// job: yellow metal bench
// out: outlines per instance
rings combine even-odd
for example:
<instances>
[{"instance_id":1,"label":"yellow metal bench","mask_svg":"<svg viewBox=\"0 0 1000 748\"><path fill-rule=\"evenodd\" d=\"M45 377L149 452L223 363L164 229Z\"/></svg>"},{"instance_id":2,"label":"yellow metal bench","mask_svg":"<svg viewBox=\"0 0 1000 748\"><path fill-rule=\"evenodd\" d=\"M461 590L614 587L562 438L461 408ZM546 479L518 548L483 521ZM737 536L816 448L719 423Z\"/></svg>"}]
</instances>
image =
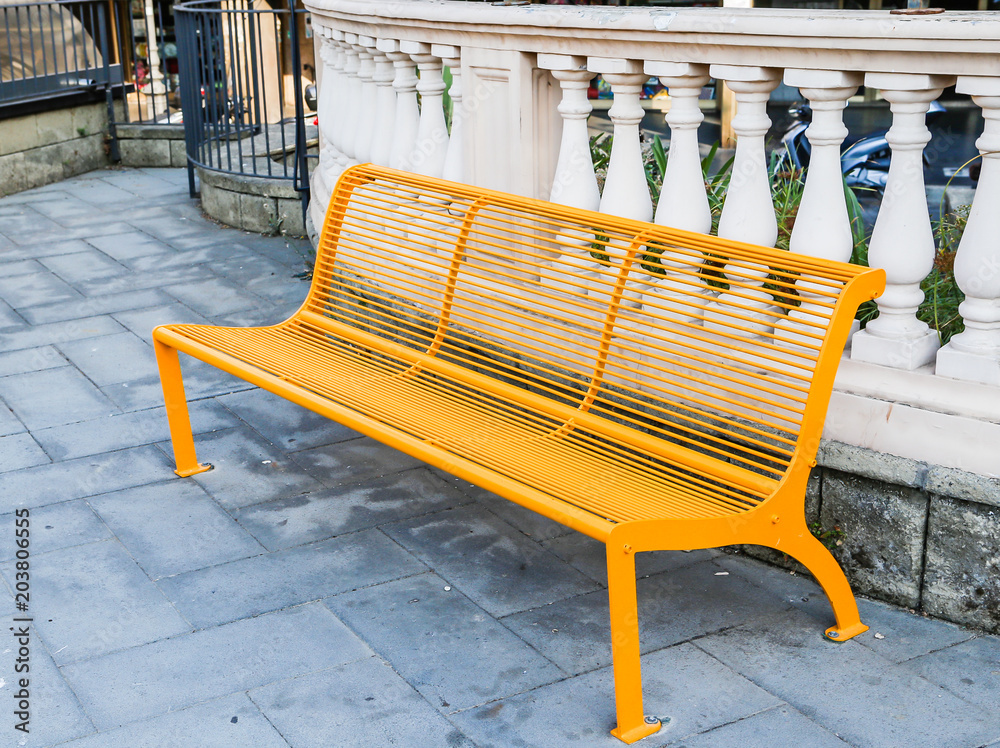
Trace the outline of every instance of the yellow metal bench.
<instances>
[{"instance_id":1,"label":"yellow metal bench","mask_svg":"<svg viewBox=\"0 0 1000 748\"><path fill-rule=\"evenodd\" d=\"M883 290L884 273L364 165L345 171L332 197L319 242L311 289L301 309L280 325L247 329L192 325L159 326L153 333L179 476L209 469L196 460L177 352L184 352L606 543L618 727L611 732L628 744L656 731L660 723L643 715L634 554L754 543L778 549L801 561L819 579L837 620L826 636L841 642L864 631L847 579L829 552L811 535L804 518L804 498L838 364L857 306Z\"/></svg>"}]
</instances>

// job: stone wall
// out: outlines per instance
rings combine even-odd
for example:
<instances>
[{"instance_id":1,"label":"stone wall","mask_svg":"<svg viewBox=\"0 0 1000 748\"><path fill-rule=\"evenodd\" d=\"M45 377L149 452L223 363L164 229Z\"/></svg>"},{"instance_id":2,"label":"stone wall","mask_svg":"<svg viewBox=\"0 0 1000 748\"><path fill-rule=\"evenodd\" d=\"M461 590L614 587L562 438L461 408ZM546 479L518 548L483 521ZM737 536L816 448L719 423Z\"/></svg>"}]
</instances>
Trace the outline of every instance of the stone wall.
<instances>
[{"instance_id":1,"label":"stone wall","mask_svg":"<svg viewBox=\"0 0 1000 748\"><path fill-rule=\"evenodd\" d=\"M106 145L108 122L106 104L96 103L64 109L27 115L3 120L0 141L0 196L14 193L48 184L108 165L109 161Z\"/></svg>"},{"instance_id":2,"label":"stone wall","mask_svg":"<svg viewBox=\"0 0 1000 748\"><path fill-rule=\"evenodd\" d=\"M831 442L822 445L809 487L806 519L831 535L827 539L857 593L1000 634L1000 480ZM798 564L769 549L745 546L739 550L789 568L802 570Z\"/></svg>"},{"instance_id":3,"label":"stone wall","mask_svg":"<svg viewBox=\"0 0 1000 748\"><path fill-rule=\"evenodd\" d=\"M187 166L184 128L182 124L153 125L133 124L119 124L116 129L122 165L138 167L183 167Z\"/></svg>"},{"instance_id":4,"label":"stone wall","mask_svg":"<svg viewBox=\"0 0 1000 748\"><path fill-rule=\"evenodd\" d=\"M291 180L268 179L243 175L229 174L198 167L202 207L207 214L227 225L258 233L304 236L307 232L303 219L300 194L295 191Z\"/></svg>"}]
</instances>

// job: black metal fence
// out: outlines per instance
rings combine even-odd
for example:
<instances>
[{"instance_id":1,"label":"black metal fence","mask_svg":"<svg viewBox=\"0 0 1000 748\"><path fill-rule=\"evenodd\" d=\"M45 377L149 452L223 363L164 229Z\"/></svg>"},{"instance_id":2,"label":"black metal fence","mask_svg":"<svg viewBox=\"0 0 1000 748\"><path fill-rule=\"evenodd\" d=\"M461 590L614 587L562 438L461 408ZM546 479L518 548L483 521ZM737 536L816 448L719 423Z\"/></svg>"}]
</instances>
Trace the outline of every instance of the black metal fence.
<instances>
[{"instance_id":1,"label":"black metal fence","mask_svg":"<svg viewBox=\"0 0 1000 748\"><path fill-rule=\"evenodd\" d=\"M194 195L194 166L199 166L217 171L292 181L306 205L308 198L307 138L300 52L300 20L306 11L294 8L294 0L285 8L255 7L245 0L201 0L175 6L181 88L191 191Z\"/></svg>"},{"instance_id":2,"label":"black metal fence","mask_svg":"<svg viewBox=\"0 0 1000 748\"><path fill-rule=\"evenodd\" d=\"M82 100L100 100L112 97L123 102L116 117L112 112L112 121L151 124L177 124L181 123L177 51L170 0L47 0L0 5L0 117L16 116L27 112L72 105Z\"/></svg>"},{"instance_id":3,"label":"black metal fence","mask_svg":"<svg viewBox=\"0 0 1000 748\"><path fill-rule=\"evenodd\" d=\"M42 2L0 5L0 105L77 97L81 94L97 95L99 101L105 93L109 102L111 88L124 82L123 72L116 53L106 0L75 0L71 2Z\"/></svg>"}]
</instances>

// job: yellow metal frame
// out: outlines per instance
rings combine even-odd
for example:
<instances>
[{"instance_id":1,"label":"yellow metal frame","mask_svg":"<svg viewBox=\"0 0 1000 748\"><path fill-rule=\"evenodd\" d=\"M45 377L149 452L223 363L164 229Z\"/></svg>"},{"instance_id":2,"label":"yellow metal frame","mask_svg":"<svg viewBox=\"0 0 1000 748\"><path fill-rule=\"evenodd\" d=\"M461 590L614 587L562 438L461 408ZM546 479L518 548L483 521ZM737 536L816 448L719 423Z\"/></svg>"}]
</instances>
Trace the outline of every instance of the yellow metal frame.
<instances>
[{"instance_id":1,"label":"yellow metal frame","mask_svg":"<svg viewBox=\"0 0 1000 748\"><path fill-rule=\"evenodd\" d=\"M302 308L279 326L243 329L184 325L159 326L153 332L178 475L191 477L212 467L197 461L177 352L181 351L606 543L617 718L612 734L629 744L657 731L661 725L643 715L635 567L636 552L709 548L739 543L773 547L801 561L819 581L830 601L837 622L825 632L832 641L844 641L865 631L846 577L829 551L809 533L803 509L806 484L816 453L838 363L858 305L884 289L884 273L622 219L367 165L346 170L333 194L321 236L312 286ZM653 245L729 259L729 294L735 297L718 345L745 357L738 343L746 317L739 295L752 299L753 284L739 276L741 266L774 268L777 287L793 289L797 277L808 275L819 292L817 322L806 319L797 339L811 374L789 377L789 392L804 391L797 429L787 438L774 425L786 416L744 418L746 431L790 445L777 463L776 476L718 458L689 438L684 419L694 422L704 398L681 403L677 439L670 440L608 417L607 372L615 343L629 347L615 337L629 278L649 265ZM606 284L607 308L590 322L593 353L576 406L468 365L448 345L454 316L470 313L460 276L469 284L471 256L514 244L518 251L532 251L532 232L547 231L549 246L584 226L607 251L591 274ZM375 393L365 402L326 394L348 359L388 373L445 406L450 402L533 435L525 441L601 460L662 492L683 515L659 516L652 511L619 517L558 493L558 489L491 466L480 445L462 452L455 437L425 436L414 426L394 425L388 413L400 392ZM397 249L416 244L430 265L439 264L441 282L413 281L415 297L433 297L438 321L427 325L424 347L379 332L367 319L388 325L391 312L378 301L338 302L330 286L354 275L365 292L376 287L373 274L363 269L363 254L351 255L351 246L375 247L379 242ZM760 370L773 373L781 367L777 336L760 342ZM500 279L546 265L529 253L517 263L495 266ZM659 402L638 384L639 375L622 375L626 401ZM740 405L723 391L716 422L731 423ZM455 242L449 254L419 248L437 233ZM664 367L652 366L653 381L664 392L676 386ZM530 314L494 303L494 312L530 321ZM720 367L722 384L753 369ZM570 291L570 304L586 310L586 292ZM409 202L430 195L422 210L407 216ZM686 354L700 367L700 337ZM761 383L768 393L784 386L780 377ZM517 421L495 401L517 404ZM549 289L538 281L539 303L547 304ZM693 276L692 289L704 291L703 278ZM409 308L411 328L424 323ZM674 466L661 479L655 465ZM538 335L522 345L543 348ZM488 393L491 402L484 406L475 393ZM423 216L430 228L421 228L414 216ZM669 345L654 349L667 358ZM525 216L543 228L526 227ZM285 345L277 357L269 348ZM688 474L694 488L683 488Z\"/></svg>"}]
</instances>

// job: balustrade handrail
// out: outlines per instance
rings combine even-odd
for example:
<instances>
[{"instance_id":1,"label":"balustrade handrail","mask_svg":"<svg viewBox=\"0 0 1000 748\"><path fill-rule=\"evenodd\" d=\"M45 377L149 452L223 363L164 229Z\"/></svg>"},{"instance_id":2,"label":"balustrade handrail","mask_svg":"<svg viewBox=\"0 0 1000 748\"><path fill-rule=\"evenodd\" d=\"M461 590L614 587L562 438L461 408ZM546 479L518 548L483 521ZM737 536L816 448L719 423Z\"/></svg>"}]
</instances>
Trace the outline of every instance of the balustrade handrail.
<instances>
[{"instance_id":1,"label":"balustrade handrail","mask_svg":"<svg viewBox=\"0 0 1000 748\"><path fill-rule=\"evenodd\" d=\"M688 8L669 9L550 5L504 6L448 0L399 0L389 3L371 3L366 0L309 0L307 7L345 32L443 44L462 44L472 34L495 49L578 55L602 54L609 57L620 56L625 45L633 57L649 60L739 64L804 68L826 69L834 55L841 70L980 75L1000 74L1000 60L995 42L1000 41L1000 17L990 12L947 12L938 16L891 15L889 11L853 11L798 9ZM947 59L929 60L936 54L947 54ZM900 68L898 56L904 55L907 63Z\"/></svg>"},{"instance_id":2,"label":"balustrade handrail","mask_svg":"<svg viewBox=\"0 0 1000 748\"><path fill-rule=\"evenodd\" d=\"M879 314L854 336L842 370L849 381L885 381L884 401L894 401L893 383L912 373L902 390L925 393L907 400L935 415L978 413L974 400L1000 388L1000 210L1000 33L1000 16L986 12L951 12L928 16L893 15L888 11L621 8L540 5L512 6L433 0L370 3L363 0L307 0L323 62L319 90L320 164L313 177L317 221L338 174L352 163L368 161L708 234L712 226L698 149L699 95L711 78L724 83L735 104L736 156L717 232L726 238L773 246L777 235L765 150L768 100L782 82L811 103L814 116L806 134L812 153L789 246L796 252L832 260L849 260L854 244L844 192L839 152L847 134L842 110L862 85L880 92L894 119L886 138L892 154L884 196L868 249L869 263L887 271L887 292L877 301ZM935 243L928 214L922 155L931 135L925 123L928 105L955 84L982 110L987 126L977 145L984 159L977 194L954 264L954 277L965 298L959 309L965 328L945 345L916 313L924 295L920 285L935 266ZM984 435L1000 441L1000 423L987 413L975 431L962 422L947 444L914 427L910 410L883 416L900 424L874 439L865 435L881 406L835 396L828 428L834 438L910 457L998 476L1000 469ZM669 90L670 152L657 205L651 204L639 147L640 91L651 75ZM612 88L614 140L603 190L599 190L588 142L588 83L599 73ZM713 293L742 295L747 309L746 337L765 334L774 324L775 302L763 275L738 292L722 289ZM701 261L695 257L688 266L664 266L661 279L644 288L626 289L628 304L663 304ZM441 112L442 66L452 69L453 124L449 133ZM814 291L805 284L786 324L808 314ZM592 263L587 237L578 237L579 251L566 262ZM943 377L966 381L965 389L933 385ZM685 324L713 326L711 313Z\"/></svg>"}]
</instances>

